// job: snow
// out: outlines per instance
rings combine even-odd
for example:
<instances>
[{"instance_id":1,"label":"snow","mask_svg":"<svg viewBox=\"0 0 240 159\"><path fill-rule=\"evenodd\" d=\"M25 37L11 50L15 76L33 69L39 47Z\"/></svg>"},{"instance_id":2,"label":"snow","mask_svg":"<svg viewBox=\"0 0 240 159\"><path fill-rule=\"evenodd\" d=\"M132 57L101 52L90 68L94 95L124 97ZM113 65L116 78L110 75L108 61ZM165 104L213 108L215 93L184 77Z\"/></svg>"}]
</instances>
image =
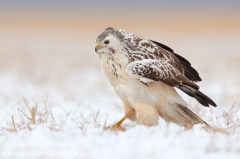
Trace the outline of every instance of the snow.
<instances>
[{"instance_id":1,"label":"snow","mask_svg":"<svg viewBox=\"0 0 240 159\"><path fill-rule=\"evenodd\" d=\"M19 79L13 74L9 74L1 75L1 93L10 99L1 98L1 105L7 104L1 107L1 127L2 127L0 139L1 147L1 151L55 151L61 154L66 151L70 151L87 152L87 158L181 158L238 158L240 151L240 139L239 137L240 129L234 126L228 130L229 134L219 132L207 131L201 125L197 125L191 130L187 130L173 123L168 124L160 118L160 126L151 127L147 127L126 121L124 125L127 130L126 132L114 132L103 130L105 120L108 119L106 125L110 125L119 120L123 117L124 113L121 102L107 83L98 69L90 70L82 80L80 76L75 77L67 76L69 81L65 83L68 86L56 87L39 87L28 81L23 82L19 85ZM30 129L17 130L17 132L10 132L5 129L11 127L7 123L11 122L11 115L13 115L16 123L20 124L21 118L27 119L18 109L22 110L27 116L30 116L21 97L28 99L31 106L33 106L35 100L38 104L38 108L39 112L45 112L44 101L47 101L47 108L51 110L54 117L54 121L49 115L46 123L39 123L35 125L30 124ZM224 117L224 111L231 112L223 105L218 105L218 108L204 108L200 113L203 118L212 125L220 126L223 128L231 127L227 123ZM82 114L87 122L83 129L79 128L75 121L83 121ZM236 122L240 112L236 109L238 114L234 113L232 119ZM97 125L94 121L93 116L97 114L99 110L99 115L97 118ZM76 158L76 156L63 156L63 158ZM61 91L64 87L68 87L68 92ZM98 81L92 81L97 75ZM46 94L41 92L49 92Z\"/></svg>"}]
</instances>

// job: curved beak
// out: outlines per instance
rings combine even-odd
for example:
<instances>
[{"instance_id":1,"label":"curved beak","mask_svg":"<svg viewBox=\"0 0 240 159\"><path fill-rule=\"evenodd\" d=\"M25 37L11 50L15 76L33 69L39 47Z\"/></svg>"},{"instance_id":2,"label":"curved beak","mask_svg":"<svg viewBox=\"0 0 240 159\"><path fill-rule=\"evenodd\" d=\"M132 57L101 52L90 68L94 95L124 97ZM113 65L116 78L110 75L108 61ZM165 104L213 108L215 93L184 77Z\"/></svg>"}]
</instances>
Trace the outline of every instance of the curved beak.
<instances>
[{"instance_id":1,"label":"curved beak","mask_svg":"<svg viewBox=\"0 0 240 159\"><path fill-rule=\"evenodd\" d=\"M95 48L95 52L97 52L99 48L99 47L96 46Z\"/></svg>"},{"instance_id":2,"label":"curved beak","mask_svg":"<svg viewBox=\"0 0 240 159\"><path fill-rule=\"evenodd\" d=\"M96 43L95 51L96 53L99 49L99 45L100 47L99 43Z\"/></svg>"},{"instance_id":3,"label":"curved beak","mask_svg":"<svg viewBox=\"0 0 240 159\"><path fill-rule=\"evenodd\" d=\"M101 47L99 43L96 43L95 52L96 52L100 49L105 47L107 46L103 46Z\"/></svg>"}]
</instances>

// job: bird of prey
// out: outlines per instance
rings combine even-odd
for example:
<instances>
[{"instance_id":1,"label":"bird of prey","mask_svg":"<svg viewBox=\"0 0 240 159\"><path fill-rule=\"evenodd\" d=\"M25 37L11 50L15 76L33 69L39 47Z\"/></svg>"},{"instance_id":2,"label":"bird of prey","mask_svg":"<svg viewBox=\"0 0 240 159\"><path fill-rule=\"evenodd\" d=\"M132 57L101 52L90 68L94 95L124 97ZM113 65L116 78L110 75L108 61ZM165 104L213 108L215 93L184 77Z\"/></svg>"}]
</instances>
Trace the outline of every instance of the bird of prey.
<instances>
[{"instance_id":1,"label":"bird of prey","mask_svg":"<svg viewBox=\"0 0 240 159\"><path fill-rule=\"evenodd\" d=\"M102 71L112 86L116 93L121 98L125 111L125 116L118 122L111 127L112 130L118 130L125 131L121 124L127 118L132 121L136 121L139 124L143 124L147 126L158 125L159 116L163 118L167 122L173 122L186 128L192 128L194 124L208 124L195 114L187 107L187 103L180 97L175 88L179 89L188 95L196 99L201 105L208 107L211 105L215 107L218 106L207 96L199 91L199 87L195 82L201 81L198 72L191 66L190 62L183 57L177 54L169 47L160 43L131 33L127 33L122 30L109 27L100 33L96 39L96 43L95 52L99 55Z\"/></svg>"}]
</instances>

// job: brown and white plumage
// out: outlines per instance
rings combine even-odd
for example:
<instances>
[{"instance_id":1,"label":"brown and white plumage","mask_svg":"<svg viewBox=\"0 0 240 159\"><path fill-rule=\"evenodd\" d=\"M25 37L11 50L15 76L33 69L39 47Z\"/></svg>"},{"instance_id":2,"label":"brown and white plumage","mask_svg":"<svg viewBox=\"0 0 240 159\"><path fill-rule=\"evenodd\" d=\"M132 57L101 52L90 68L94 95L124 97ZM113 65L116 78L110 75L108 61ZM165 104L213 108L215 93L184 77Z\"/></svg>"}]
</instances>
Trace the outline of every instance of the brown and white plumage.
<instances>
[{"instance_id":1,"label":"brown and white plumage","mask_svg":"<svg viewBox=\"0 0 240 159\"><path fill-rule=\"evenodd\" d=\"M206 123L187 108L187 104L178 94L174 88L175 87L181 90L195 99L204 106L216 106L216 104L208 97L199 91L199 86L193 82L202 81L198 73L186 59L177 54L170 48L160 43L143 38L143 37L128 33L120 29L108 28L97 36L95 50L99 55L103 72L107 78L117 94L121 99L124 105L125 111L125 117L142 124L149 125L149 126L158 124L159 115L168 122L172 121L180 125L187 127L191 127L197 123Z\"/></svg>"}]
</instances>

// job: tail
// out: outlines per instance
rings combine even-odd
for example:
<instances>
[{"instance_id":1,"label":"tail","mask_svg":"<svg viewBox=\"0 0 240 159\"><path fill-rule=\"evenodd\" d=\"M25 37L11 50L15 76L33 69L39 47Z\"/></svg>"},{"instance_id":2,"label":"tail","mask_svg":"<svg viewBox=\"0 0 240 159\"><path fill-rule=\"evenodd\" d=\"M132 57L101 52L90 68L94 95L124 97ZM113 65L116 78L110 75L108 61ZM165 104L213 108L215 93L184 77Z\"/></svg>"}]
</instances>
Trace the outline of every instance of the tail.
<instances>
[{"instance_id":1,"label":"tail","mask_svg":"<svg viewBox=\"0 0 240 159\"><path fill-rule=\"evenodd\" d=\"M207 123L199 117L189 109L186 107L176 103L171 104L184 116L195 124L204 124L210 127L208 123Z\"/></svg>"},{"instance_id":2,"label":"tail","mask_svg":"<svg viewBox=\"0 0 240 159\"><path fill-rule=\"evenodd\" d=\"M182 84L183 85L179 85L178 88L190 96L193 97L200 103L204 106L209 107L209 105L211 105L215 107L217 106L214 102L214 101L209 98L209 97L205 95L196 88L186 85Z\"/></svg>"}]
</instances>

